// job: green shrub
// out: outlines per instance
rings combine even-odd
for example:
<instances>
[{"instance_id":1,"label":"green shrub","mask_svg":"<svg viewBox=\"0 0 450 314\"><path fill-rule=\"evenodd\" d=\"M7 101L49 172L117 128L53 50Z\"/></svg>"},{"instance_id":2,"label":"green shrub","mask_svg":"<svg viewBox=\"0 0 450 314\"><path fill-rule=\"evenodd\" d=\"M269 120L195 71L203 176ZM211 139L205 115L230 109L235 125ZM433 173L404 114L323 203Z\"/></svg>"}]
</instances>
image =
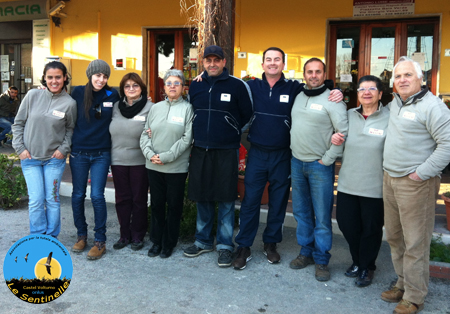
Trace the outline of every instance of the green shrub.
<instances>
[{"instance_id":1,"label":"green shrub","mask_svg":"<svg viewBox=\"0 0 450 314\"><path fill-rule=\"evenodd\" d=\"M440 236L436 238L432 238L430 249L430 260L438 262L443 262L450 263L450 244L443 244L441 236Z\"/></svg>"},{"instance_id":2,"label":"green shrub","mask_svg":"<svg viewBox=\"0 0 450 314\"><path fill-rule=\"evenodd\" d=\"M20 167L15 167L13 164L19 160L18 156L15 154L10 155L11 159L5 154L0 154L0 207L7 208L13 207L17 203L18 203L23 195L26 195L27 191L25 180L22 171Z\"/></svg>"}]
</instances>

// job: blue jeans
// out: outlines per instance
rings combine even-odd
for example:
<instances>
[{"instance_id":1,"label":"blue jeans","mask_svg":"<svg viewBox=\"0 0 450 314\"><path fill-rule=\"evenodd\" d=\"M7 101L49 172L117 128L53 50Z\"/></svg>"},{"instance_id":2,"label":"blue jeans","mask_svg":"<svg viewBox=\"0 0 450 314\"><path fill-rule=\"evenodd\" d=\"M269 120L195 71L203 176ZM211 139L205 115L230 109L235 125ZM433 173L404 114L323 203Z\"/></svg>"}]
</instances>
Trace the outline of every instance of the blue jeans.
<instances>
[{"instance_id":1,"label":"blue jeans","mask_svg":"<svg viewBox=\"0 0 450 314\"><path fill-rule=\"evenodd\" d=\"M60 198L59 194L61 178L65 168L66 163L66 159L60 159L53 158L44 161L33 159L27 159L21 160L22 169L27 185L29 201L30 234L44 234L56 237L59 235L61 226L60 213Z\"/></svg>"},{"instance_id":2,"label":"blue jeans","mask_svg":"<svg viewBox=\"0 0 450 314\"><path fill-rule=\"evenodd\" d=\"M111 156L110 152L72 152L70 156L70 166L72 174L73 191L72 194L72 206L74 221L77 231L78 236L87 236L87 226L85 215L85 208L84 204L89 172L91 181L91 200L94 211L94 218L95 224L94 228L95 234L95 241L106 242L106 228L107 212L104 194L109 166L111 161Z\"/></svg>"},{"instance_id":3,"label":"blue jeans","mask_svg":"<svg viewBox=\"0 0 450 314\"><path fill-rule=\"evenodd\" d=\"M291 168L292 190L293 214L298 224L296 233L298 242L301 247L300 254L309 257L313 257L316 264L323 264L328 265L331 255L329 252L332 246L332 230L331 217L334 199L333 193L334 177L334 171L335 165L326 166L321 164L317 161L309 162L303 162L292 156Z\"/></svg>"},{"instance_id":4,"label":"blue jeans","mask_svg":"<svg viewBox=\"0 0 450 314\"><path fill-rule=\"evenodd\" d=\"M214 237L211 233L215 216L215 201L210 202L197 202L197 217L196 234L195 236L196 240L194 244L198 247L204 249L213 249ZM235 214L234 215L235 207L235 202L218 202L218 218L216 240L216 249L219 250L225 249L232 252L234 249L234 245L232 239L233 235Z\"/></svg>"},{"instance_id":5,"label":"blue jeans","mask_svg":"<svg viewBox=\"0 0 450 314\"><path fill-rule=\"evenodd\" d=\"M0 141L4 140L6 138L6 134L10 133L11 131L11 127L14 122L14 117L0 117L0 128L4 129L3 130L0 134Z\"/></svg>"}]
</instances>

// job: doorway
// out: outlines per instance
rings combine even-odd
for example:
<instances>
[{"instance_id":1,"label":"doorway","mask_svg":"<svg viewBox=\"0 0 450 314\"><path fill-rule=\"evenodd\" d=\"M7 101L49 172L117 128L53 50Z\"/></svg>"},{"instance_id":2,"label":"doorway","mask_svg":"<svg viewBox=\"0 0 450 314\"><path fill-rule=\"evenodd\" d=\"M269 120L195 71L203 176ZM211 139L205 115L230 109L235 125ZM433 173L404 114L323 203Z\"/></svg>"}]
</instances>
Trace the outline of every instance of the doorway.
<instances>
[{"instance_id":1,"label":"doorway","mask_svg":"<svg viewBox=\"0 0 450 314\"><path fill-rule=\"evenodd\" d=\"M155 103L165 99L163 77L167 70L172 69L177 69L183 72L186 82L184 93L187 94L191 80L197 76L197 60L191 59L190 56L191 49L196 50L197 44L195 38L195 34L186 29L161 29L147 31L148 47L148 63L147 73L149 90L149 94Z\"/></svg>"},{"instance_id":2,"label":"doorway","mask_svg":"<svg viewBox=\"0 0 450 314\"><path fill-rule=\"evenodd\" d=\"M329 77L335 81L336 86L344 92L344 100L347 104L348 109L358 106L356 89L359 78L365 75L373 75L381 79L383 86L383 95L381 102L386 106L392 99L393 85L392 70L400 56L407 56L419 62L422 68L424 82L434 94L436 94L439 28L439 18L428 18L426 19L418 19L367 21L330 23L330 33L327 56Z\"/></svg>"}]
</instances>

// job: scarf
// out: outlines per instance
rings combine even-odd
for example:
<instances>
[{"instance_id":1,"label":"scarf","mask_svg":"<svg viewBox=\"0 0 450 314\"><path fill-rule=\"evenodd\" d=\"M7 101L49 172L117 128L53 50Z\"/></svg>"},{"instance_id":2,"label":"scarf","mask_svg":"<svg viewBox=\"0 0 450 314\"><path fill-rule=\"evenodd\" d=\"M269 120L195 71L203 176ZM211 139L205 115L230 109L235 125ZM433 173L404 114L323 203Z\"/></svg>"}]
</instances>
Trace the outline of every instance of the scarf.
<instances>
[{"instance_id":1,"label":"scarf","mask_svg":"<svg viewBox=\"0 0 450 314\"><path fill-rule=\"evenodd\" d=\"M146 95L141 95L141 96L138 100L134 101L132 106L128 105L127 99L126 95L123 99L123 101L120 101L118 106L121 113L124 117L130 119L137 115L145 106L147 102L147 98Z\"/></svg>"}]
</instances>

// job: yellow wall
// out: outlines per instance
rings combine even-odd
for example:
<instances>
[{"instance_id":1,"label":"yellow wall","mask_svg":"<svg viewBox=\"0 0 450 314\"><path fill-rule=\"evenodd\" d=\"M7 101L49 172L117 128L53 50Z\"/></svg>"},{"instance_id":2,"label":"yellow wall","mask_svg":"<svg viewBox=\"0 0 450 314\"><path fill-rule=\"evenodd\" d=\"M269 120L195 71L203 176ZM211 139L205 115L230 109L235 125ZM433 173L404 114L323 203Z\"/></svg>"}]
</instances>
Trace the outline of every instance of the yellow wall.
<instances>
[{"instance_id":1,"label":"yellow wall","mask_svg":"<svg viewBox=\"0 0 450 314\"><path fill-rule=\"evenodd\" d=\"M250 74L260 77L262 73L261 64L263 51L270 46L277 46L283 49L288 56L288 69L296 70L296 78L302 77L302 70L303 62L312 57L325 58L326 33L327 19L343 18L348 20L352 20L353 10L353 0L341 0L337 1L321 0L308 1L288 0L276 2L268 0L236 0L236 24L235 39L236 49L247 53L247 59L238 59L236 52L235 67L235 75L240 76L241 70L246 70ZM415 14L431 14L442 13L442 24L440 62L440 78L439 93L450 93L450 57L444 57L444 48L450 49L450 0L415 0ZM284 75L289 76L286 70Z\"/></svg>"}]
</instances>

